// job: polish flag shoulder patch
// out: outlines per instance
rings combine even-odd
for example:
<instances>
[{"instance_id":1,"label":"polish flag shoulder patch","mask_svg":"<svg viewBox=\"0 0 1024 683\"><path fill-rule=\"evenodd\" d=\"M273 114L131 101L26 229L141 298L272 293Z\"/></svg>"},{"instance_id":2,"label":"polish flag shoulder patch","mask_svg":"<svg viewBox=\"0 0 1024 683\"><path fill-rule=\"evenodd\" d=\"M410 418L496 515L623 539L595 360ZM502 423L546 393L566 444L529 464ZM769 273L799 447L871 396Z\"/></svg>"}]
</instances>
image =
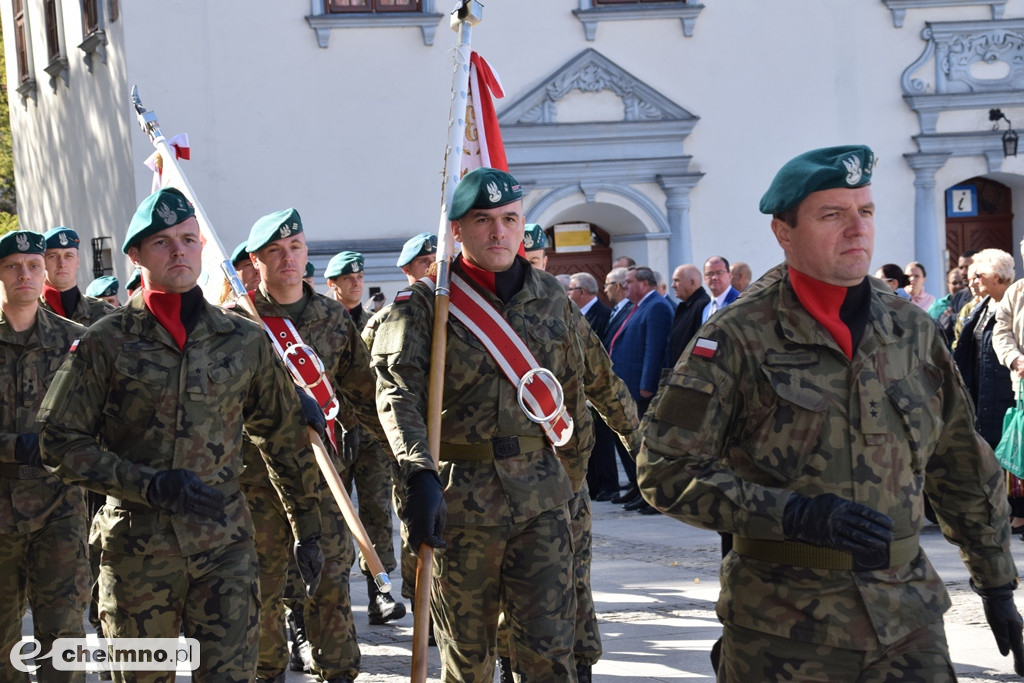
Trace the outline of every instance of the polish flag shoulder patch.
<instances>
[{"instance_id":1,"label":"polish flag shoulder patch","mask_svg":"<svg viewBox=\"0 0 1024 683\"><path fill-rule=\"evenodd\" d=\"M692 351L692 355L707 359L713 358L718 348L718 342L706 338L700 337L696 342Z\"/></svg>"},{"instance_id":2,"label":"polish flag shoulder patch","mask_svg":"<svg viewBox=\"0 0 1024 683\"><path fill-rule=\"evenodd\" d=\"M69 353L71 353L75 352L79 344L80 340L81 339L75 339L71 344L69 348Z\"/></svg>"},{"instance_id":3,"label":"polish flag shoulder patch","mask_svg":"<svg viewBox=\"0 0 1024 683\"><path fill-rule=\"evenodd\" d=\"M412 296L412 291L408 289L400 291L395 297L394 300L395 303L402 303L408 300Z\"/></svg>"}]
</instances>

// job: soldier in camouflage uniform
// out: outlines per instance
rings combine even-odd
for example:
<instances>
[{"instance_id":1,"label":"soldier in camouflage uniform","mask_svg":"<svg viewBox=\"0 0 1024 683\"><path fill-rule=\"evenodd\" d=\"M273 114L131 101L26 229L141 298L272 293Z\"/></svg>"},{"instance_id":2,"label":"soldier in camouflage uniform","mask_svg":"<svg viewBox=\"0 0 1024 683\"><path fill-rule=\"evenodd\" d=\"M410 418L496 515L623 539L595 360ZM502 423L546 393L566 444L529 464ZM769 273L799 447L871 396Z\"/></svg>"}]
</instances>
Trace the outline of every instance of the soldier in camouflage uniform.
<instances>
[{"instance_id":1,"label":"soldier in camouflage uniform","mask_svg":"<svg viewBox=\"0 0 1024 683\"><path fill-rule=\"evenodd\" d=\"M146 288L123 308L92 326L58 372L41 408L43 460L61 479L107 495L106 503L93 522L92 538L102 546L99 582L99 611L106 637L194 637L200 642L198 681L249 682L256 672L259 596L252 520L237 480L242 469L242 427L264 453L271 478L287 510L295 538L295 557L309 590L314 590L323 560L319 545L321 529L315 471L301 403L283 365L276 359L267 335L256 325L207 304L196 284L201 268L200 231L191 206L179 190L163 189L146 198L134 214L122 249L142 272ZM115 680L171 681L174 672L114 672Z\"/></svg>"},{"instance_id":2,"label":"soldier in camouflage uniform","mask_svg":"<svg viewBox=\"0 0 1024 683\"><path fill-rule=\"evenodd\" d=\"M358 499L358 513L377 554L386 571L390 574L397 566L393 543L393 520L391 497L393 485L392 458L378 441L361 427L357 455L345 479L350 491L354 484ZM337 301L346 307L361 334L372 314L362 305L364 262L362 254L352 251L344 251L331 258L324 273L330 292ZM368 601L367 615L370 625L381 625L405 616L406 608L389 594L380 592L361 552L358 563L367 583Z\"/></svg>"},{"instance_id":3,"label":"soldier in camouflage uniform","mask_svg":"<svg viewBox=\"0 0 1024 683\"><path fill-rule=\"evenodd\" d=\"M113 310L113 306L98 298L82 294L77 285L77 273L80 261L79 252L80 239L75 231L59 225L43 234L46 241L46 282L43 287L42 304L45 308L82 325L88 326Z\"/></svg>"},{"instance_id":4,"label":"soldier in camouflage uniform","mask_svg":"<svg viewBox=\"0 0 1024 683\"><path fill-rule=\"evenodd\" d=\"M106 302L115 308L120 307L120 302L118 298L119 282L116 277L107 275L96 278L87 286L85 292L86 296L96 298Z\"/></svg>"},{"instance_id":5,"label":"soldier in camouflage uniform","mask_svg":"<svg viewBox=\"0 0 1024 683\"><path fill-rule=\"evenodd\" d=\"M894 297L885 285L868 276L874 237L874 209L869 184L875 161L871 150L859 145L814 150L794 158L781 169L761 201L761 212L773 215L772 229L787 258L701 329L661 387L644 420L644 442L638 460L638 478L644 498L665 514L701 527L735 535L733 550L723 559L718 616L725 626L718 680L955 681L941 618L950 603L948 594L917 540L924 521L922 492L931 498L945 537L960 548L1001 652L1013 651L1019 673L1024 665L1020 617L1012 601L1017 575L1009 549L1008 509L1001 470L988 446L975 431L973 409L939 329L918 307Z\"/></svg>"},{"instance_id":6,"label":"soldier in camouflage uniform","mask_svg":"<svg viewBox=\"0 0 1024 683\"><path fill-rule=\"evenodd\" d=\"M259 315L290 319L302 342L313 348L323 363L325 376L332 384L343 407L338 415L337 433L341 454L332 454L336 469L345 477L356 451L347 435L358 434L357 426L364 426L373 439L385 440L374 407L374 378L369 365L369 355L347 311L339 303L317 293L303 280L308 254L300 215L292 208L261 217L252 227L247 243L253 261L262 279L252 296ZM317 470L321 488L321 507L324 527L323 544L326 560L318 591L306 600L304 612L305 633L311 646L314 672L324 681L351 681L359 674L360 658L349 594L349 576L355 557L354 542L331 492ZM258 461L247 465L245 481L252 499L260 498L260 519L257 523L261 566L261 580L272 579L276 596L271 596L267 608L279 610L288 559L280 553L279 538L288 531L283 527L283 510L273 510L274 500L268 489L259 494L255 487L267 487L265 468L261 471ZM279 611L275 617L264 620L261 639L261 668L274 669L265 672L268 678L282 671L287 659Z\"/></svg>"},{"instance_id":7,"label":"soldier in camouflage uniform","mask_svg":"<svg viewBox=\"0 0 1024 683\"><path fill-rule=\"evenodd\" d=\"M439 473L428 450L426 430L427 379L433 315L433 290L420 282L399 293L386 320L378 327L372 353L378 376L378 410L398 460L407 495L404 513L412 548L424 542L438 550L430 603L445 681L480 681L492 678L499 607L503 604L510 622L512 666L522 680L576 680L573 646L577 599L573 586L573 547L568 504L583 482L592 427L583 388L587 378L583 344L576 331L578 313L554 278L529 266L517 253L523 237L522 192L514 177L487 167L467 173L456 188L449 213L455 238L463 245L451 269L501 314L536 358L561 381L567 411L578 424L570 442L555 453L540 426L529 419L518 406L515 387L501 374L496 361L460 319L449 317ZM625 413L612 421L630 421ZM613 395L599 403L613 405Z\"/></svg>"},{"instance_id":8,"label":"soldier in camouflage uniform","mask_svg":"<svg viewBox=\"0 0 1024 683\"><path fill-rule=\"evenodd\" d=\"M39 298L45 277L44 238L38 232L14 231L0 237L0 460L0 596L0 650L5 661L0 666L0 681L27 681L28 675L15 672L7 657L20 638L26 602L33 612L34 637L41 642L41 654L50 654L55 638L83 637L82 620L89 596L89 571L86 545L87 529L85 500L81 488L68 485L42 468L36 422L43 395L73 342L83 334L84 328L40 307ZM36 673L41 681L85 681L83 672L55 671L49 659L37 659L42 668Z\"/></svg>"}]
</instances>

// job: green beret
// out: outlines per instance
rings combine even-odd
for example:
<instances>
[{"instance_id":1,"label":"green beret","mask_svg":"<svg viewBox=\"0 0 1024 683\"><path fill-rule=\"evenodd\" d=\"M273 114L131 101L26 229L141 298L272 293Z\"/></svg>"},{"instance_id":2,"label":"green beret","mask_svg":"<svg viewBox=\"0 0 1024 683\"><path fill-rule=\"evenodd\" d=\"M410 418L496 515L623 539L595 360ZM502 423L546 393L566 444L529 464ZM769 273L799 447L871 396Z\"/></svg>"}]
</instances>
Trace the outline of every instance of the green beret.
<instances>
[{"instance_id":1,"label":"green beret","mask_svg":"<svg viewBox=\"0 0 1024 683\"><path fill-rule=\"evenodd\" d=\"M801 201L813 192L836 188L855 188L869 184L876 159L871 149L863 145L848 145L813 150L797 156L785 164L776 175L769 188L760 201L760 212L766 214L778 214L799 205Z\"/></svg>"},{"instance_id":2,"label":"green beret","mask_svg":"<svg viewBox=\"0 0 1024 683\"><path fill-rule=\"evenodd\" d=\"M46 243L46 249L79 248L80 242L78 234L72 229L63 226L59 226L49 230L43 235Z\"/></svg>"},{"instance_id":3,"label":"green beret","mask_svg":"<svg viewBox=\"0 0 1024 683\"><path fill-rule=\"evenodd\" d=\"M249 261L249 253L247 250L247 241L243 241L242 243L238 244L232 252L230 258L233 266L242 260Z\"/></svg>"},{"instance_id":4,"label":"green beret","mask_svg":"<svg viewBox=\"0 0 1024 683\"><path fill-rule=\"evenodd\" d=\"M514 177L503 171L482 166L473 170L463 176L456 186L448 214L449 220L457 220L472 209L488 209L506 205L522 198L523 194L520 184Z\"/></svg>"},{"instance_id":5,"label":"green beret","mask_svg":"<svg viewBox=\"0 0 1024 683\"><path fill-rule=\"evenodd\" d=\"M93 280L84 291L87 296L97 297L116 296L119 288L119 282L115 276L102 276Z\"/></svg>"},{"instance_id":6,"label":"green beret","mask_svg":"<svg viewBox=\"0 0 1024 683\"><path fill-rule=\"evenodd\" d=\"M326 267L324 275L325 279L332 279L341 275L359 273L363 271L364 263L363 255L357 252L351 251L345 251L337 254L331 258Z\"/></svg>"},{"instance_id":7,"label":"green beret","mask_svg":"<svg viewBox=\"0 0 1024 683\"><path fill-rule=\"evenodd\" d=\"M310 278L314 277L315 273L315 268L312 263L307 261L307 265L306 263L304 278Z\"/></svg>"},{"instance_id":8,"label":"green beret","mask_svg":"<svg viewBox=\"0 0 1024 683\"><path fill-rule=\"evenodd\" d=\"M45 239L43 235L37 232L20 230L6 233L0 239L0 259L13 254L37 254L42 255L45 251Z\"/></svg>"},{"instance_id":9,"label":"green beret","mask_svg":"<svg viewBox=\"0 0 1024 683\"><path fill-rule=\"evenodd\" d=\"M126 254L129 248L136 245L144 238L183 222L196 214L194 208L181 191L172 187L158 190L142 201L132 218L121 251Z\"/></svg>"},{"instance_id":10,"label":"green beret","mask_svg":"<svg viewBox=\"0 0 1024 683\"><path fill-rule=\"evenodd\" d=\"M133 272L128 281L126 285L126 290L135 290L142 286L142 279L141 272L137 267Z\"/></svg>"},{"instance_id":11,"label":"green beret","mask_svg":"<svg viewBox=\"0 0 1024 683\"><path fill-rule=\"evenodd\" d=\"M542 227L538 224L528 224L525 226L523 242L525 251L532 251L546 248L547 244L547 240L546 235Z\"/></svg>"},{"instance_id":12,"label":"green beret","mask_svg":"<svg viewBox=\"0 0 1024 683\"><path fill-rule=\"evenodd\" d=\"M407 241L404 245L396 265L401 268L420 256L434 254L437 250L437 238L435 234L425 232L417 235Z\"/></svg>"},{"instance_id":13,"label":"green beret","mask_svg":"<svg viewBox=\"0 0 1024 683\"><path fill-rule=\"evenodd\" d=\"M250 253L255 253L272 242L292 236L303 232L302 222L298 213L293 207L266 215L257 220L252 227L247 240L247 248Z\"/></svg>"}]
</instances>

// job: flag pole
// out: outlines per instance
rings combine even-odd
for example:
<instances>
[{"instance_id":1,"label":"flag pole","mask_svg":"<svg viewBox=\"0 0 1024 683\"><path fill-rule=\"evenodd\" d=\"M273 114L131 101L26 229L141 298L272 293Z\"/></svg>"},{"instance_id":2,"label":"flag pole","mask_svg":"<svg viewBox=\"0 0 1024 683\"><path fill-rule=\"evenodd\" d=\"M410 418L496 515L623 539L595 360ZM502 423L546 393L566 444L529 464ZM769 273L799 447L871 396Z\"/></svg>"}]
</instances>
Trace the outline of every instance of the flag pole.
<instances>
[{"instance_id":1,"label":"flag pole","mask_svg":"<svg viewBox=\"0 0 1024 683\"><path fill-rule=\"evenodd\" d=\"M203 251L212 250L213 254L237 299L238 305L246 311L254 321L259 321L260 317L253 302L249 297L229 256L177 161L176 156L162 133L155 113L142 106L137 87L132 86L131 97L140 126L160 153L164 184L178 188L192 204L201 233L204 240ZM324 444L314 429L309 426L308 433L316 461L339 507L341 513L367 563L380 592L390 592L391 586L387 572L379 558Z\"/></svg>"},{"instance_id":2,"label":"flag pole","mask_svg":"<svg viewBox=\"0 0 1024 683\"><path fill-rule=\"evenodd\" d=\"M460 173L465 135L467 96L470 64L472 27L481 21L482 5L476 0L460 0L450 16L450 27L459 33L455 50L447 145L444 159L441 207L438 234L437 266L428 390L427 429L428 446L436 467L440 463L441 411L442 407L449 304L450 267L454 251L454 242L447 213ZM430 594L434 556L432 547L424 543L419 547L416 576L411 683L425 683L427 676L428 654L428 638L430 626Z\"/></svg>"}]
</instances>

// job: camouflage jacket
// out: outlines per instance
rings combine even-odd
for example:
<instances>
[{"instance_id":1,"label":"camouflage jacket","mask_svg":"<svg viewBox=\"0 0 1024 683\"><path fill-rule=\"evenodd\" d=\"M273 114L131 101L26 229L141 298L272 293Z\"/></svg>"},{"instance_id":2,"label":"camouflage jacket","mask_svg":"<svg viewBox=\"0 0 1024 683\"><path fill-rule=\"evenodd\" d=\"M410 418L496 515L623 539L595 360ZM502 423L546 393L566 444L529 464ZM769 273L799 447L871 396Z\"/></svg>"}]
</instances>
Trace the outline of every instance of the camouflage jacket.
<instances>
[{"instance_id":1,"label":"camouflage jacket","mask_svg":"<svg viewBox=\"0 0 1024 683\"><path fill-rule=\"evenodd\" d=\"M484 346L459 320L449 317L441 430L440 474L445 490L449 524L496 525L526 519L568 501L581 483L587 459L586 438L593 440L584 390L587 373L583 342L577 332L577 312L554 277L527 267L523 288L505 304L489 293L480 291L527 344L540 365L552 371L562 384L566 409L578 425L570 442L556 456L550 447L498 460L446 460L444 444L485 444L495 437L528 436L543 438L543 430L525 416L518 404L515 390ZM377 408L406 481L414 471L435 468L427 443L426 418L434 294L426 284L418 282L408 287L409 297L400 296L376 331L372 354L378 377ZM595 400L611 409L616 400L609 384ZM453 272L463 274L458 258L453 265Z\"/></svg>"},{"instance_id":2,"label":"camouflage jacket","mask_svg":"<svg viewBox=\"0 0 1024 683\"><path fill-rule=\"evenodd\" d=\"M791 490L809 496L830 493L862 503L894 519L896 540L916 536L924 523L922 491L927 493L939 516L944 536L958 547L976 584L983 588L1011 583L1017 574L1009 549L1008 509L1001 468L975 429L973 409L940 330L918 306L895 297L873 279L868 325L851 361L797 300L783 264L705 325L662 385L643 422L644 439L637 464L641 493L660 511L694 525L756 539L783 540L781 516ZM731 553L723 560L718 617L740 626L783 637L853 649L869 649L893 643L924 624L937 622L950 603L944 586L923 552L908 564L878 571L830 571L763 562ZM693 350L704 339L702 353Z\"/></svg>"},{"instance_id":3,"label":"camouflage jacket","mask_svg":"<svg viewBox=\"0 0 1024 683\"><path fill-rule=\"evenodd\" d=\"M159 471L182 468L194 471L207 484L231 491L243 467L242 428L267 455L272 481L284 501L297 539L320 533L317 473L294 387L284 367L276 358L265 333L257 325L205 303L183 351L145 306L141 295L91 327L62 366L46 396L41 412L43 461L65 480L148 509L146 493L153 476ZM190 555L253 535L253 525L242 493L228 494L225 516L215 519L200 519L191 515L174 515L153 509L133 510L106 505L95 518L90 541L115 552Z\"/></svg>"},{"instance_id":4,"label":"camouflage jacket","mask_svg":"<svg viewBox=\"0 0 1024 683\"><path fill-rule=\"evenodd\" d=\"M65 317L70 320L87 327L106 315L116 310L115 307L105 301L94 297L88 296L83 293L80 296L75 310ZM48 311L53 312L45 298L40 297L40 305Z\"/></svg>"},{"instance_id":5,"label":"camouflage jacket","mask_svg":"<svg viewBox=\"0 0 1024 683\"><path fill-rule=\"evenodd\" d=\"M369 354L359 335L354 323L342 304L328 297L315 293L308 284L303 284L305 292L312 295L300 319L292 321L303 342L313 348L323 363L326 376L332 383L341 406L338 415L338 435L340 439L342 426L348 429L361 425L381 443L387 443L376 413L374 398L374 376L370 368ZM270 298L262 282L255 292L256 311L262 316L289 317L287 311ZM246 470L243 479L246 484L265 485L265 469L261 464L257 452L246 449ZM348 466L335 457L335 466L341 472ZM241 308L235 308L235 312L242 312Z\"/></svg>"},{"instance_id":6,"label":"camouflage jacket","mask_svg":"<svg viewBox=\"0 0 1024 683\"><path fill-rule=\"evenodd\" d=\"M82 336L86 328L39 307L36 316L36 323L25 347L15 343L15 334L0 310L0 462L7 466L15 466L15 441L19 434L38 431L37 416L44 394L74 341ZM41 468L33 468L32 478L18 479L0 476L0 534L27 534L38 530L50 520L74 514L86 515L83 492L78 486L69 486Z\"/></svg>"}]
</instances>

